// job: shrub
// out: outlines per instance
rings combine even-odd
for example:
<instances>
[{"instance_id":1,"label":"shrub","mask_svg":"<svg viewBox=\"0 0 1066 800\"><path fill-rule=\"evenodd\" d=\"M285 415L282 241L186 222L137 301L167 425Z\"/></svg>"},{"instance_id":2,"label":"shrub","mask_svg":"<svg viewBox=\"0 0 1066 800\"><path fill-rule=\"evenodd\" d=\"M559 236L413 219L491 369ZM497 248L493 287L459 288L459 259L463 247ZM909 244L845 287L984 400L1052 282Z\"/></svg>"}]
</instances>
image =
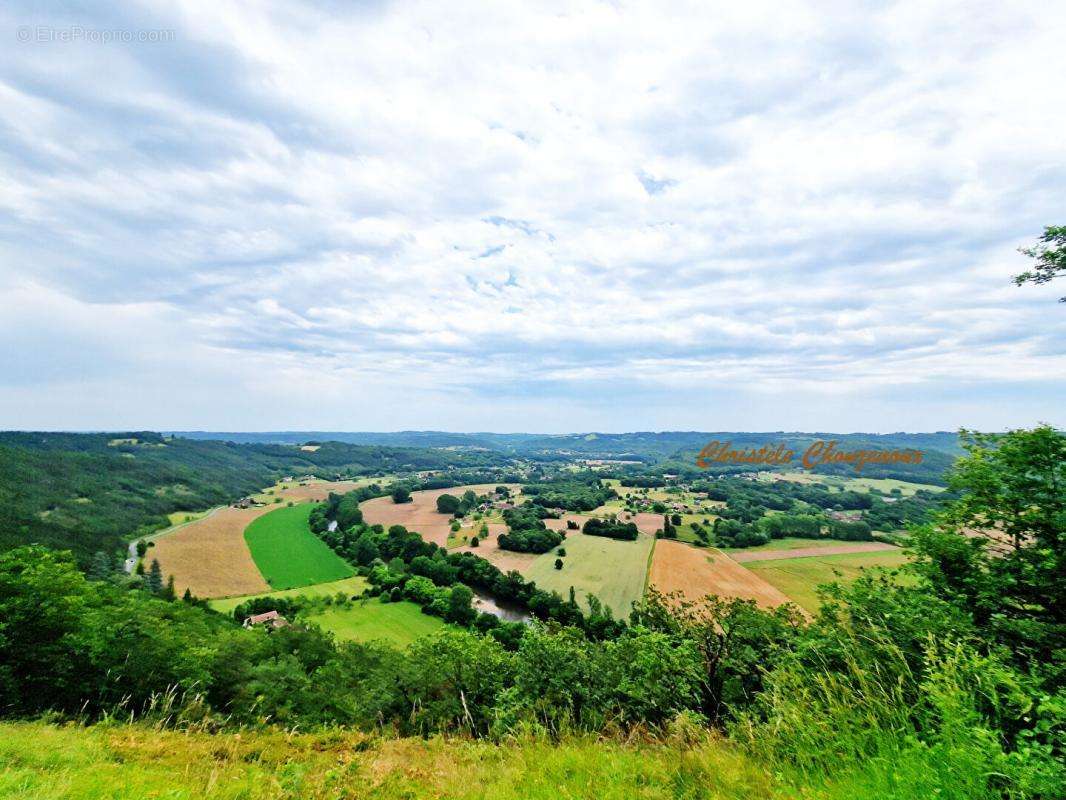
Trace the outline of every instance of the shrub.
<instances>
[{"instance_id":1,"label":"shrub","mask_svg":"<svg viewBox=\"0 0 1066 800\"><path fill-rule=\"evenodd\" d=\"M598 536L622 540L635 541L638 536L637 526L633 522L626 523L613 519L601 520L594 517L585 522L583 530L586 535Z\"/></svg>"}]
</instances>

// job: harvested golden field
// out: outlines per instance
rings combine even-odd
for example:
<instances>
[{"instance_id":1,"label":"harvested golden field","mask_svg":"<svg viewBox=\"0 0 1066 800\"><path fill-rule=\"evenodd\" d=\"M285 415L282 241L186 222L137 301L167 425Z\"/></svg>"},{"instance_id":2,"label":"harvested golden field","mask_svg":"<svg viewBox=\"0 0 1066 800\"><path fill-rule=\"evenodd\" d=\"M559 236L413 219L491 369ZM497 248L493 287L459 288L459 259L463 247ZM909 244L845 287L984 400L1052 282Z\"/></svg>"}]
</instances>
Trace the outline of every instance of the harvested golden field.
<instances>
[{"instance_id":1,"label":"harvested golden field","mask_svg":"<svg viewBox=\"0 0 1066 800\"><path fill-rule=\"evenodd\" d=\"M437 498L444 494L459 496L469 489L480 495L490 492L499 484L481 484L440 489L416 491L411 493L412 501L408 503L397 504L388 496L367 500L360 506L367 524L380 524L387 528L392 525L402 525L409 530L417 532L427 541L433 542L442 547L446 546L450 530L451 516L437 512L436 504ZM475 522L475 530L480 524Z\"/></svg>"},{"instance_id":2,"label":"harvested golden field","mask_svg":"<svg viewBox=\"0 0 1066 800\"><path fill-rule=\"evenodd\" d=\"M754 600L762 607L772 607L788 603L790 599L780 591L718 550L694 547L675 540L661 539L656 542L652 562L650 585L663 594L678 592L687 600L697 601L709 594L730 598L735 597Z\"/></svg>"},{"instance_id":3,"label":"harvested golden field","mask_svg":"<svg viewBox=\"0 0 1066 800\"><path fill-rule=\"evenodd\" d=\"M348 492L365 485L367 481L342 481L338 482L324 481L315 481L304 484L288 484L285 488L275 492L275 496L279 496L286 501L324 500L330 492L341 494Z\"/></svg>"},{"instance_id":4,"label":"harvested golden field","mask_svg":"<svg viewBox=\"0 0 1066 800\"><path fill-rule=\"evenodd\" d=\"M639 512L631 515L625 514L620 516L625 521L631 521L635 523L640 531L653 536L657 530L662 530L663 526L663 515L646 512Z\"/></svg>"},{"instance_id":5,"label":"harvested golden field","mask_svg":"<svg viewBox=\"0 0 1066 800\"><path fill-rule=\"evenodd\" d=\"M263 506L244 509L225 507L155 538L155 546L148 551L145 561L158 560L164 576L174 575L175 589L180 596L187 587L196 597L207 598L262 593L272 591L255 565L244 539L244 530L251 521L281 506L273 502ZM296 485L277 491L274 496L285 502L299 502L325 499L329 492L347 492L356 485L351 482L313 482L303 486Z\"/></svg>"},{"instance_id":6,"label":"harvested golden field","mask_svg":"<svg viewBox=\"0 0 1066 800\"><path fill-rule=\"evenodd\" d=\"M243 509L225 507L168 535L159 538L145 556L145 561L158 560L164 576L174 575L175 588L180 596L187 588L197 597L207 598L231 595L269 592L271 588L259 572L244 541L243 533L246 526L257 517L274 510L274 506Z\"/></svg>"}]
</instances>

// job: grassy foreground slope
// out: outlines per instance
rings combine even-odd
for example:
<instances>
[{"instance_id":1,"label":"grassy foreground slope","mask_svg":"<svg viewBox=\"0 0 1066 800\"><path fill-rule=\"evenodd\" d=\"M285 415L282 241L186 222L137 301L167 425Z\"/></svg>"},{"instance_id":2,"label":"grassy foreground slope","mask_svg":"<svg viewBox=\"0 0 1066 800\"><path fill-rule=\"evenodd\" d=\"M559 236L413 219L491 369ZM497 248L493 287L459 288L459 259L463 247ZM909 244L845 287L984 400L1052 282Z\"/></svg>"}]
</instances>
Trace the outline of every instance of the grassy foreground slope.
<instances>
[{"instance_id":1,"label":"grassy foreground slope","mask_svg":"<svg viewBox=\"0 0 1066 800\"><path fill-rule=\"evenodd\" d=\"M774 798L769 777L723 745L708 743L683 752L671 745L623 745L586 739L555 745L534 742L502 745L455 739L380 739L357 733L286 734L279 732L246 732L236 735L161 732L142 726L57 727L40 723L8 723L0 725L0 795L10 800L54 800L66 798L139 800L146 797L264 800L338 798L522 798L529 800L568 798Z\"/></svg>"},{"instance_id":2,"label":"grassy foreground slope","mask_svg":"<svg viewBox=\"0 0 1066 800\"><path fill-rule=\"evenodd\" d=\"M281 590L340 580L354 575L354 569L310 531L308 519L314 506L311 502L279 509L256 519L245 529L245 539L257 567L271 587Z\"/></svg>"},{"instance_id":3,"label":"grassy foreground slope","mask_svg":"<svg viewBox=\"0 0 1066 800\"><path fill-rule=\"evenodd\" d=\"M901 754L890 761L876 759L832 779L817 777L801 780L788 768L771 768L729 743L691 728L654 742L633 735L626 743L594 736L566 737L556 744L537 739L512 738L503 743L455 738L389 738L338 730L316 733L288 733L274 729L222 734L160 730L144 725L103 724L87 727L30 722L0 722L0 795L7 800L137 800L154 797L176 800L388 800L434 798L461 800L577 800L665 800L672 797L705 800L867 800L911 800L918 797L975 798L987 800L1000 796L950 769L959 765L935 751Z\"/></svg>"}]
</instances>

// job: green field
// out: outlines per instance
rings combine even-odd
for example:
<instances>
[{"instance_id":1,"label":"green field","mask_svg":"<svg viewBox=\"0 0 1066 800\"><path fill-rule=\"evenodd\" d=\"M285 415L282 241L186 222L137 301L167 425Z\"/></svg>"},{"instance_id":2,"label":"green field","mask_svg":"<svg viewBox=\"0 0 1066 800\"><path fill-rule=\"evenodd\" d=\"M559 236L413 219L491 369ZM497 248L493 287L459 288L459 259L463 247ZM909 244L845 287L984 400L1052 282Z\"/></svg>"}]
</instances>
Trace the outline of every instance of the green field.
<instances>
[{"instance_id":1,"label":"green field","mask_svg":"<svg viewBox=\"0 0 1066 800\"><path fill-rule=\"evenodd\" d=\"M296 588L263 593L210 600L208 604L213 609L222 613L229 614L239 605L245 601L261 597L303 597L310 598L328 596L335 596L339 591L350 597L360 594L368 585L367 580L359 576L354 576L340 580Z\"/></svg>"},{"instance_id":2,"label":"green field","mask_svg":"<svg viewBox=\"0 0 1066 800\"><path fill-rule=\"evenodd\" d=\"M289 507L283 507L256 519L245 529L244 536L256 565L270 586L276 589L289 589L338 580L354 575L354 569L338 556L309 530L308 519L314 505L309 502Z\"/></svg>"},{"instance_id":3,"label":"green field","mask_svg":"<svg viewBox=\"0 0 1066 800\"><path fill-rule=\"evenodd\" d=\"M815 589L822 584L837 581L846 583L858 577L864 569L877 568L895 568L903 565L909 559L905 554L897 552L872 552L866 553L805 557L743 563L744 567L751 570L784 593L805 609L816 613L820 605Z\"/></svg>"},{"instance_id":4,"label":"green field","mask_svg":"<svg viewBox=\"0 0 1066 800\"><path fill-rule=\"evenodd\" d=\"M202 511L180 511L172 512L166 516L172 527L188 523L202 518L211 512L211 510L204 510Z\"/></svg>"},{"instance_id":5,"label":"green field","mask_svg":"<svg viewBox=\"0 0 1066 800\"><path fill-rule=\"evenodd\" d=\"M561 545L566 551L563 570L556 570L553 565L557 557L555 549L538 557L526 573L527 579L533 580L539 588L556 591L564 598L568 597L570 587L574 586L579 602L591 593L612 609L617 617L627 618L633 602L640 599L643 594L654 538L642 535L636 541L630 542L571 533Z\"/></svg>"},{"instance_id":6,"label":"green field","mask_svg":"<svg viewBox=\"0 0 1066 800\"><path fill-rule=\"evenodd\" d=\"M785 537L780 539L775 539L764 545L745 548L718 548L728 553L745 552L758 552L788 550L803 548L817 548L842 546L850 542L834 539L811 539L792 537Z\"/></svg>"},{"instance_id":7,"label":"green field","mask_svg":"<svg viewBox=\"0 0 1066 800\"><path fill-rule=\"evenodd\" d=\"M911 496L919 490L938 492L945 491L944 487L885 478L881 479L860 477L848 478L832 475L826 475L805 471L778 473L764 472L760 473L760 481L769 482L774 480L775 475L792 482L807 484L818 483L826 485L830 491L849 491L866 492L873 488L887 494L897 487L903 497Z\"/></svg>"},{"instance_id":8,"label":"green field","mask_svg":"<svg viewBox=\"0 0 1066 800\"><path fill-rule=\"evenodd\" d=\"M380 640L399 647L405 647L412 642L443 627L445 623L436 617L423 614L416 604L409 602L383 603L377 598L353 602L349 607L336 607L306 618L311 622L334 634L337 639L362 642Z\"/></svg>"}]
</instances>

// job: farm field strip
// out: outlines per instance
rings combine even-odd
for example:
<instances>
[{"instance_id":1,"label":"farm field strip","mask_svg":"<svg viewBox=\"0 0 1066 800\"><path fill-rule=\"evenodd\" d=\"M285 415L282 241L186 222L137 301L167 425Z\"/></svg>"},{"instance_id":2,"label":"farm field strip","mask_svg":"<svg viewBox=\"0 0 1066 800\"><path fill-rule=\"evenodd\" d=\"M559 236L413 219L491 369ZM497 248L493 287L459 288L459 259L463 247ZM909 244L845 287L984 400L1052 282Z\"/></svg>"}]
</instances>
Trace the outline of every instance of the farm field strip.
<instances>
[{"instance_id":1,"label":"farm field strip","mask_svg":"<svg viewBox=\"0 0 1066 800\"><path fill-rule=\"evenodd\" d=\"M349 597L359 594L369 585L365 578L358 576L354 576L340 580L291 589L273 591L256 594L214 599L209 601L209 606L213 609L222 613L230 613L239 605L249 600L264 597L292 598L297 597L305 597L309 598L331 596L342 593Z\"/></svg>"},{"instance_id":2,"label":"farm field strip","mask_svg":"<svg viewBox=\"0 0 1066 800\"><path fill-rule=\"evenodd\" d=\"M841 540L821 539L809 539L798 537L783 537L779 539L773 539L765 544L747 548L732 548L722 547L718 549L732 557L736 554L741 553L763 552L804 548L810 548L831 547L841 544Z\"/></svg>"},{"instance_id":3,"label":"farm field strip","mask_svg":"<svg viewBox=\"0 0 1066 800\"><path fill-rule=\"evenodd\" d=\"M563 570L555 570L556 548L538 557L524 574L541 589L558 592L565 599L572 585L581 604L592 593L605 605L610 606L616 617L627 618L633 603L641 598L644 592L650 555L656 540L648 536L641 536L635 541L622 541L601 537L588 536L572 530L561 545L568 554L562 558L564 565Z\"/></svg>"},{"instance_id":4,"label":"farm field strip","mask_svg":"<svg viewBox=\"0 0 1066 800\"><path fill-rule=\"evenodd\" d=\"M908 561L908 555L898 550L895 552L870 552L753 562L748 565L748 569L789 596L801 607L811 612L816 612L819 606L816 590L819 585L837 581L845 583L858 577L865 570L876 568L898 568Z\"/></svg>"},{"instance_id":5,"label":"farm field strip","mask_svg":"<svg viewBox=\"0 0 1066 800\"><path fill-rule=\"evenodd\" d=\"M944 492L946 487L887 478L867 478L861 477L847 478L839 476L808 472L797 472L760 472L760 482L773 482L780 480L804 484L823 483L832 491L850 491L867 492L875 488L886 493L896 488L900 489L902 497L908 497L920 490Z\"/></svg>"},{"instance_id":6,"label":"farm field strip","mask_svg":"<svg viewBox=\"0 0 1066 800\"><path fill-rule=\"evenodd\" d=\"M742 563L800 558L875 552L899 552L900 548L894 545L882 542L857 542L845 543L841 542L833 545L801 547L790 549L778 549L747 552L741 549L730 552L729 556L735 561Z\"/></svg>"},{"instance_id":7,"label":"farm field strip","mask_svg":"<svg viewBox=\"0 0 1066 800\"><path fill-rule=\"evenodd\" d=\"M256 519L244 530L244 537L252 557L261 574L273 589L289 589L338 580L352 576L355 570L311 531L307 519L315 506L309 502L290 507L282 507Z\"/></svg>"},{"instance_id":8,"label":"farm field strip","mask_svg":"<svg viewBox=\"0 0 1066 800\"><path fill-rule=\"evenodd\" d=\"M772 607L789 603L791 599L778 589L718 550L711 548L697 548L675 540L661 539L656 542L649 584L664 595L679 591L683 599L695 602L710 594L728 598L736 597L754 600L762 607Z\"/></svg>"},{"instance_id":9,"label":"farm field strip","mask_svg":"<svg viewBox=\"0 0 1066 800\"><path fill-rule=\"evenodd\" d=\"M268 592L271 588L260 573L244 541L243 533L247 525L270 510L266 508L253 508L243 509L224 507L209 516L188 524L168 535L159 538L146 554L145 561L158 560L164 575L175 577L175 590L181 595L187 587L195 596L207 598L230 595Z\"/></svg>"},{"instance_id":10,"label":"farm field strip","mask_svg":"<svg viewBox=\"0 0 1066 800\"><path fill-rule=\"evenodd\" d=\"M189 524L202 518L222 506L218 506L212 509L197 511L180 511L172 512L166 516L170 523L170 527L156 534L157 536L163 533L169 532L185 524Z\"/></svg>"},{"instance_id":11,"label":"farm field strip","mask_svg":"<svg viewBox=\"0 0 1066 800\"><path fill-rule=\"evenodd\" d=\"M224 505L191 522L182 524L146 538L155 543L146 556L146 561L158 560L165 576L174 575L176 592L182 594L187 587L196 597L207 598L266 593L272 589L259 571L244 539L245 528L254 520L277 509L277 504L243 509ZM353 482L313 482L303 486L293 486L273 496L283 501L319 500L326 498L330 491L345 492Z\"/></svg>"}]
</instances>

